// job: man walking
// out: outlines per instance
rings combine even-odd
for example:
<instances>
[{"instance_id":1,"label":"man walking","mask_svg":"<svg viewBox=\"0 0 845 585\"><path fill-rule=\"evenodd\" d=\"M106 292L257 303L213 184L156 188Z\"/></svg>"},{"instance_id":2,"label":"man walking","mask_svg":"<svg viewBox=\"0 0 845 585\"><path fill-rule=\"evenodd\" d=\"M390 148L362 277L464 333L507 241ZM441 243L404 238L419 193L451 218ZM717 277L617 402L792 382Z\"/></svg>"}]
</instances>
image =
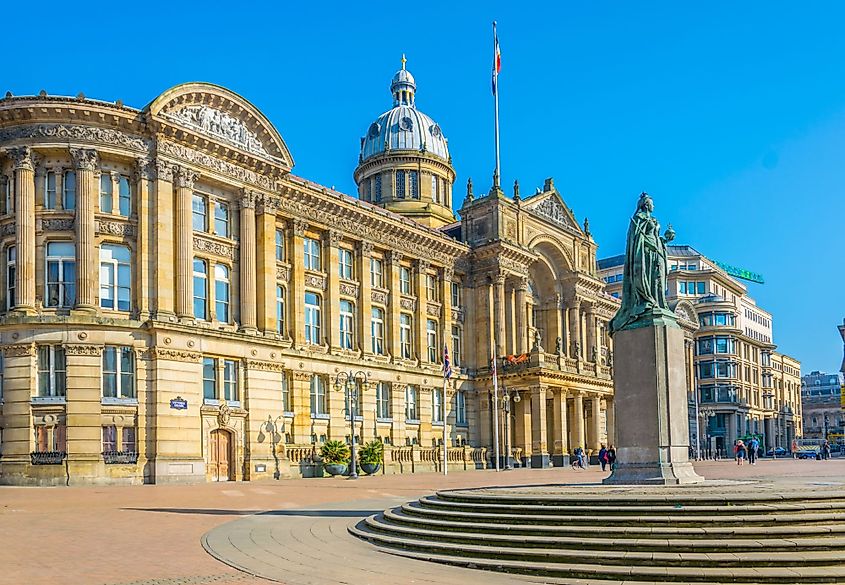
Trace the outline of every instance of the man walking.
<instances>
[{"instance_id":1,"label":"man walking","mask_svg":"<svg viewBox=\"0 0 845 585\"><path fill-rule=\"evenodd\" d=\"M756 437L752 437L748 445L748 457L750 465L756 465L757 459L757 455L759 446L759 442Z\"/></svg>"}]
</instances>

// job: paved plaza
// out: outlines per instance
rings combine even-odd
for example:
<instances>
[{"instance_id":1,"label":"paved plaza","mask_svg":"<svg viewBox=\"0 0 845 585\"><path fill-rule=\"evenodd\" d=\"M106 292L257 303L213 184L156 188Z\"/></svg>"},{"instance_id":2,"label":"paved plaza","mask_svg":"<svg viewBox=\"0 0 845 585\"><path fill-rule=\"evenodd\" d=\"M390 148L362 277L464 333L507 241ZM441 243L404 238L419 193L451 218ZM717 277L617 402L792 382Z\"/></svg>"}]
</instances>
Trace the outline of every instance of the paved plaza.
<instances>
[{"instance_id":1,"label":"paved plaza","mask_svg":"<svg viewBox=\"0 0 845 585\"><path fill-rule=\"evenodd\" d=\"M0 488L0 531L4 543L0 551L0 584L160 585L251 584L279 582L291 585L342 583L514 583L520 578L412 561L382 553L348 535L345 529L365 516L440 489L483 486L594 483L606 476L597 467L584 472L555 469L452 473L447 477L431 474L364 477L355 483L341 478L167 486L48 488ZM822 486L845 485L845 460L811 461L776 460L739 468L731 461L696 463L696 470L709 479L765 479L786 484L801 482ZM255 577L232 567L240 567L273 580ZM754 489L751 483L736 489ZM205 551L225 559L225 563Z\"/></svg>"}]
</instances>

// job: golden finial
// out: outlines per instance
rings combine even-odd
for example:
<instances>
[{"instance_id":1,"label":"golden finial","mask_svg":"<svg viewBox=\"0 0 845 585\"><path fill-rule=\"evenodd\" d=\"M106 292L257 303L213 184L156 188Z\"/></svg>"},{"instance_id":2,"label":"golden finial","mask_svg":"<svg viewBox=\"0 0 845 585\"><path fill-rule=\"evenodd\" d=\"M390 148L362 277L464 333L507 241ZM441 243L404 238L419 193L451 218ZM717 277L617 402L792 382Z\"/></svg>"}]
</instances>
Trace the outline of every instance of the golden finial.
<instances>
[{"instance_id":1,"label":"golden finial","mask_svg":"<svg viewBox=\"0 0 845 585\"><path fill-rule=\"evenodd\" d=\"M407 60L404 53L403 53L401 61L402 63L402 69L405 70L406 68L406 62Z\"/></svg>"}]
</instances>

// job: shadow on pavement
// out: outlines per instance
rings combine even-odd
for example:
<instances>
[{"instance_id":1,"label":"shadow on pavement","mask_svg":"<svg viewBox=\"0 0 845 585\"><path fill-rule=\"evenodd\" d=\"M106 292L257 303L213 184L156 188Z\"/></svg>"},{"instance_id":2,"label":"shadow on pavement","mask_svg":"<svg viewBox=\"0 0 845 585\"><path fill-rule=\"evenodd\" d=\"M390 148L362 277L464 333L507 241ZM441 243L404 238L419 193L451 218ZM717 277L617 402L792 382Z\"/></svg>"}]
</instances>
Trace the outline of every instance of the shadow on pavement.
<instances>
[{"instance_id":1,"label":"shadow on pavement","mask_svg":"<svg viewBox=\"0 0 845 585\"><path fill-rule=\"evenodd\" d=\"M182 508L121 508L124 510L180 514L249 516L251 515L266 516L315 517L363 517L382 512L384 509L370 510L275 510L271 511L253 510L198 509Z\"/></svg>"}]
</instances>

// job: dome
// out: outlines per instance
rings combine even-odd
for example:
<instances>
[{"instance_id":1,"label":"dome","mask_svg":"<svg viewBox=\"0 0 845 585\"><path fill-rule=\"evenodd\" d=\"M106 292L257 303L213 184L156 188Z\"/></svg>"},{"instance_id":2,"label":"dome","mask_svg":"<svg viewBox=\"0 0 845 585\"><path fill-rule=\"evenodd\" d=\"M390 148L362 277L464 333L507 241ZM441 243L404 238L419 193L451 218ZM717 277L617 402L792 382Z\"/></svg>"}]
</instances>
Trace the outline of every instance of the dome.
<instances>
[{"instance_id":1,"label":"dome","mask_svg":"<svg viewBox=\"0 0 845 585\"><path fill-rule=\"evenodd\" d=\"M416 84L413 76L405 67L405 60L403 56L403 67L393 76L390 87L393 98L393 108L382 114L371 124L361 142L360 162L364 161L371 157L393 150L408 150L428 153L449 162L447 140L438 124L428 116L417 109L415 103Z\"/></svg>"}]
</instances>

